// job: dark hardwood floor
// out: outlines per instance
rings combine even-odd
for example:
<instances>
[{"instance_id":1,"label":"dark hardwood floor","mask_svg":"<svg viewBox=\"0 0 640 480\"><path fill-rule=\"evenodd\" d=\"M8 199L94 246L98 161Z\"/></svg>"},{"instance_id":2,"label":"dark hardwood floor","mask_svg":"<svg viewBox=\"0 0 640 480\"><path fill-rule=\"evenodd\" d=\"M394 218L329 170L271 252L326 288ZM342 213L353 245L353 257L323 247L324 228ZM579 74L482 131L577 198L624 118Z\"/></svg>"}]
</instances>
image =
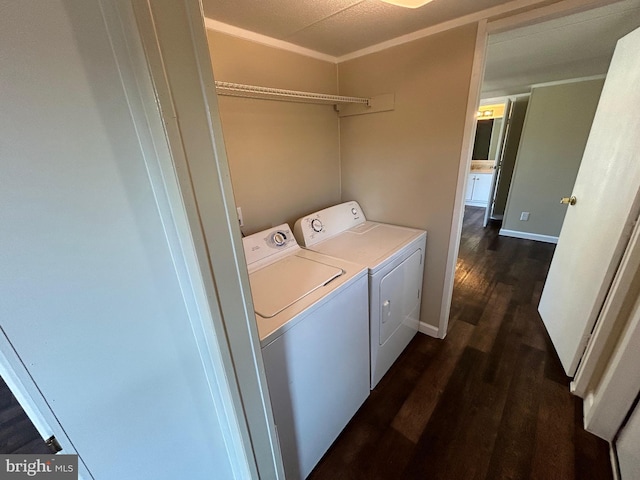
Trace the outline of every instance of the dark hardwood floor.
<instances>
[{"instance_id":1,"label":"dark hardwood floor","mask_svg":"<svg viewBox=\"0 0 640 480\"><path fill-rule=\"evenodd\" d=\"M458 261L448 335L444 341L418 334L386 375L308 478L315 480L362 479L531 479L552 480L591 479L604 480L612 478L607 443L582 429L582 401L569 393L569 384L537 312L537 306L554 248L549 244L498 236L498 226L482 227L483 209L467 207Z\"/></svg>"},{"instance_id":2,"label":"dark hardwood floor","mask_svg":"<svg viewBox=\"0 0 640 480\"><path fill-rule=\"evenodd\" d=\"M50 450L28 417L3 379L0 376L0 454L51 454Z\"/></svg>"}]
</instances>

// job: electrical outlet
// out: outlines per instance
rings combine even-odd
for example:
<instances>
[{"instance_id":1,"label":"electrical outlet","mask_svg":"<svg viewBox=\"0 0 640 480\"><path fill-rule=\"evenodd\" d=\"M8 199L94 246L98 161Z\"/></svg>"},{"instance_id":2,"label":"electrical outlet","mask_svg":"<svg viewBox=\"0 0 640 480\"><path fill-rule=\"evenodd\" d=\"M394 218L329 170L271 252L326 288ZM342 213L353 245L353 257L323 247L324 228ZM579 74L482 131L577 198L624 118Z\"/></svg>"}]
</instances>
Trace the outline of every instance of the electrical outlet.
<instances>
[{"instance_id":1,"label":"electrical outlet","mask_svg":"<svg viewBox=\"0 0 640 480\"><path fill-rule=\"evenodd\" d=\"M241 207L237 207L237 215L240 227L243 227L244 225L243 217Z\"/></svg>"},{"instance_id":2,"label":"electrical outlet","mask_svg":"<svg viewBox=\"0 0 640 480\"><path fill-rule=\"evenodd\" d=\"M529 219L530 212L522 212L520 218L521 221L528 221Z\"/></svg>"}]
</instances>

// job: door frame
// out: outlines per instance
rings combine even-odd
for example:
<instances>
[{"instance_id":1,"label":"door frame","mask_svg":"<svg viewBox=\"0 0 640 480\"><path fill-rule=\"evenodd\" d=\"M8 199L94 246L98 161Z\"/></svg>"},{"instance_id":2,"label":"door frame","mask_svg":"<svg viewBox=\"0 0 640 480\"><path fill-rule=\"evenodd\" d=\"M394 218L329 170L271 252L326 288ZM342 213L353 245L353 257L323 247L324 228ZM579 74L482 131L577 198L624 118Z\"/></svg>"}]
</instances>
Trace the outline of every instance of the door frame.
<instances>
[{"instance_id":1,"label":"door frame","mask_svg":"<svg viewBox=\"0 0 640 480\"><path fill-rule=\"evenodd\" d=\"M637 367L640 355L640 227L637 220L632 235L610 289L575 377L571 385L572 393L584 398L584 413L585 429L611 442L621 427L640 390L640 371Z\"/></svg>"},{"instance_id":2,"label":"door frame","mask_svg":"<svg viewBox=\"0 0 640 480\"><path fill-rule=\"evenodd\" d=\"M152 81L154 106L161 111L164 131L157 133L156 141L169 149L172 168L165 171L163 180L177 184L179 197L174 199L174 207L183 211L186 221L184 233L195 252L194 284L203 289L203 309L211 311L211 322L201 326L209 332L210 350L219 354L222 370L217 378L212 378L212 385L226 383L231 395L221 415L240 431L245 457L254 477L284 479L284 471L262 358L248 276L224 143L214 79L201 4L199 0L161 0L153 2L140 2L133 0L131 4L143 50L143 58L139 59L147 68Z\"/></svg>"},{"instance_id":3,"label":"door frame","mask_svg":"<svg viewBox=\"0 0 640 480\"><path fill-rule=\"evenodd\" d=\"M592 4L586 5L580 0L566 0L554 4L541 7L519 14L512 15L489 22L486 18L478 21L478 27L467 102L466 120L464 126L457 182L447 256L438 330L433 336L440 338L445 338L447 331L455 278L455 272L459 250L465 206L465 196L472 156L476 124L476 114L479 104L486 60L487 44L489 35L576 13L597 6ZM602 0L607 4L614 0ZM513 97L518 95L509 95Z\"/></svg>"},{"instance_id":4,"label":"door frame","mask_svg":"<svg viewBox=\"0 0 640 480\"><path fill-rule=\"evenodd\" d=\"M494 169L491 181L490 191L484 217L483 226L486 227L493 214L498 182L500 177L506 142L509 134L513 105L511 98L507 97L499 100L504 106L504 112L502 118L502 123L498 137L496 155ZM494 103L493 101L483 100L480 105Z\"/></svg>"},{"instance_id":5,"label":"door frame","mask_svg":"<svg viewBox=\"0 0 640 480\"><path fill-rule=\"evenodd\" d=\"M160 0L152 2L132 0L97 0L102 12L114 57L121 74L121 85L130 102L130 109L161 216L189 313L189 317L211 393L211 408L215 408L223 433L226 450L236 478L250 477L284 479L284 471L265 376L239 227L237 222L201 5L199 0ZM66 453L78 453L6 335L0 327L0 373L43 438L54 434ZM79 456L79 478L92 479L90 471Z\"/></svg>"},{"instance_id":6,"label":"door frame","mask_svg":"<svg viewBox=\"0 0 640 480\"><path fill-rule=\"evenodd\" d=\"M466 191L473 152L473 145L476 132L477 120L476 114L480 101L480 91L484 75L488 34L487 29L487 19L478 22L474 54L470 80L470 86L467 101L466 118L464 126L456 189L446 264L439 325L436 338L446 338L453 294L453 290L464 216Z\"/></svg>"}]
</instances>

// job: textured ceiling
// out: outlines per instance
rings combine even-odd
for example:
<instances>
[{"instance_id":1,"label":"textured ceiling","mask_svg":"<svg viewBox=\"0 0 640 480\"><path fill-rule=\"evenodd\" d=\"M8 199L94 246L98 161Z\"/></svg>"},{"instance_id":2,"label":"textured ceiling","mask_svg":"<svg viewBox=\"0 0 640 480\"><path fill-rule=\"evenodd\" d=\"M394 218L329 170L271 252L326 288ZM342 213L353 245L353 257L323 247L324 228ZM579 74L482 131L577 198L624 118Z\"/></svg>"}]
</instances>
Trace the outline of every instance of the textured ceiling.
<instances>
[{"instance_id":1,"label":"textured ceiling","mask_svg":"<svg viewBox=\"0 0 640 480\"><path fill-rule=\"evenodd\" d=\"M437 0L417 9L407 9L390 5L377 0L202 0L205 16L221 23L283 41L321 53L335 59L398 37L474 14L493 19L554 3L559 0ZM640 25L640 0L599 0L608 5L502 33L493 34L489 37L482 97L487 98L526 92L532 84L584 77L606 73L617 39ZM593 4L593 0L575 0L575 4Z\"/></svg>"},{"instance_id":2,"label":"textured ceiling","mask_svg":"<svg viewBox=\"0 0 640 480\"><path fill-rule=\"evenodd\" d=\"M526 92L532 84L605 74L618 39L640 26L640 0L626 0L607 6L490 36L488 44L483 91L483 97L487 98Z\"/></svg>"},{"instance_id":3,"label":"textured ceiling","mask_svg":"<svg viewBox=\"0 0 640 480\"><path fill-rule=\"evenodd\" d=\"M514 12L553 3L559 0L536 0L524 1L502 0L435 0L417 9L409 9L391 5L378 0L202 0L205 16L214 20L333 56L338 57L413 32L495 7L511 5Z\"/></svg>"}]
</instances>

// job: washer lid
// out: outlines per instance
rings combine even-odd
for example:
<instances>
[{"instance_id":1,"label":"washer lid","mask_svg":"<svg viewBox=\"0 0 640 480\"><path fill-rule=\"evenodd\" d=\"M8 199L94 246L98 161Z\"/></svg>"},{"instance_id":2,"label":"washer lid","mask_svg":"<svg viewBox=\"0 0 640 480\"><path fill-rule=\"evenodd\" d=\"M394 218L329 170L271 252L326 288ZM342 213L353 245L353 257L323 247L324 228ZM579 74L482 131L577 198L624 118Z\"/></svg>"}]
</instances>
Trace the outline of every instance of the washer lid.
<instances>
[{"instance_id":1,"label":"washer lid","mask_svg":"<svg viewBox=\"0 0 640 480\"><path fill-rule=\"evenodd\" d=\"M293 254L249 274L255 312L263 318L272 318L293 304L344 273L342 269L324 264L319 262L294 255Z\"/></svg>"}]
</instances>

